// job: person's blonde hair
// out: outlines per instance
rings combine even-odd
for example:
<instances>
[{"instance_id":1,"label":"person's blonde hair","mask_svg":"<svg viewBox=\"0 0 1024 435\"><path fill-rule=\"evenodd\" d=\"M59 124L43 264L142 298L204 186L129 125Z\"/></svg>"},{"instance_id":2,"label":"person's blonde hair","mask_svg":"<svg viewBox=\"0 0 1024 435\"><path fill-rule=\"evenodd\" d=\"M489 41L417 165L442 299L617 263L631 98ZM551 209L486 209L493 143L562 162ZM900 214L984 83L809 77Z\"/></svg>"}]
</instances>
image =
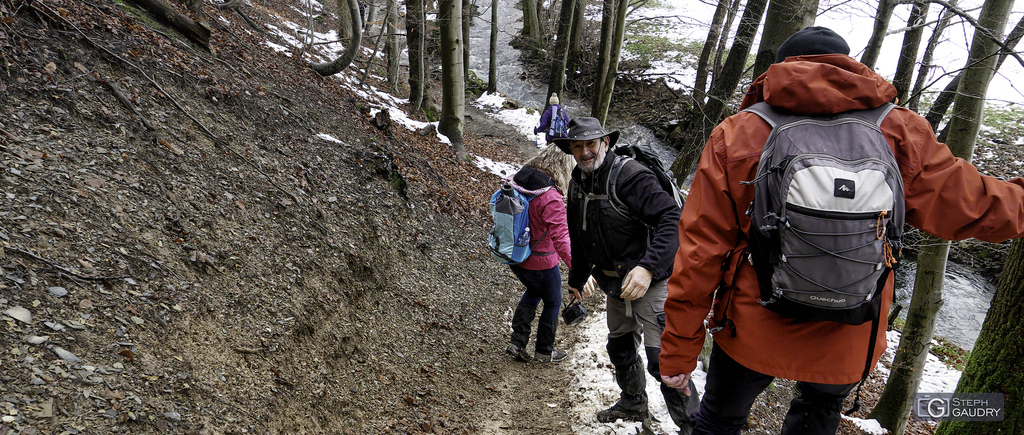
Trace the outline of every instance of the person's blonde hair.
<instances>
[{"instance_id":1,"label":"person's blonde hair","mask_svg":"<svg viewBox=\"0 0 1024 435\"><path fill-rule=\"evenodd\" d=\"M557 93L552 93L549 99L549 105L552 105L559 104L559 99Z\"/></svg>"},{"instance_id":2,"label":"person's blonde hair","mask_svg":"<svg viewBox=\"0 0 1024 435\"><path fill-rule=\"evenodd\" d=\"M571 172L575 164L574 158L570 155L563 152L556 146L552 144L544 148L536 155L528 160L526 164L540 171L554 179L557 188L564 194L567 190L570 178Z\"/></svg>"}]
</instances>

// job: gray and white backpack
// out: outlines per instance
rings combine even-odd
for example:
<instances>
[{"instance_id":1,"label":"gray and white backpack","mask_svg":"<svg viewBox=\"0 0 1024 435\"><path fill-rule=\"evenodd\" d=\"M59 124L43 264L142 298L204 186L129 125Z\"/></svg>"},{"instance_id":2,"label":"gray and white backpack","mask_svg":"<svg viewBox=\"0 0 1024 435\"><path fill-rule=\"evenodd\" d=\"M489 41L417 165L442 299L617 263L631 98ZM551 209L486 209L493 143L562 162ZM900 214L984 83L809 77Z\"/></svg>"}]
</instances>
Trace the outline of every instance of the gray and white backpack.
<instances>
[{"instance_id":1,"label":"gray and white backpack","mask_svg":"<svg viewBox=\"0 0 1024 435\"><path fill-rule=\"evenodd\" d=\"M755 196L747 213L752 221L749 237L751 260L757 272L763 306L784 316L802 321L825 320L855 325L879 319L881 291L901 249L905 205L902 180L896 161L880 128L882 121L895 106L887 104L875 109L848 112L831 116L810 116L791 114L761 102L746 109L768 122L773 128L764 147L755 179L744 183L755 185Z\"/></svg>"}]
</instances>

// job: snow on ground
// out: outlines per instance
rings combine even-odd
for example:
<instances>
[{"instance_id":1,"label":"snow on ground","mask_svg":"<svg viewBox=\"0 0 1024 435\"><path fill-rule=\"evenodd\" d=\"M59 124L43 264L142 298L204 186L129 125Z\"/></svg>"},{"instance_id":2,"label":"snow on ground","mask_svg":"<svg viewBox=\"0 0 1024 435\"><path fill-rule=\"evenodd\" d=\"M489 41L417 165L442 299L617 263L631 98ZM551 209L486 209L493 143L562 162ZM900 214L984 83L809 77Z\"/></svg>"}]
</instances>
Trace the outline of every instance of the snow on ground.
<instances>
[{"instance_id":1,"label":"snow on ground","mask_svg":"<svg viewBox=\"0 0 1024 435\"><path fill-rule=\"evenodd\" d=\"M572 326L561 326L562 330L579 328L581 339L575 346L568 350L570 356L565 363L569 364L568 371L573 374L575 383L578 387L573 398L574 406L571 413L573 431L577 433L598 434L635 434L642 424L637 422L620 422L605 424L597 422L595 413L614 404L618 399L620 391L614 379L612 366L605 348L607 341L606 311L591 309L591 313L583 323ZM679 430L670 417L657 381L648 372L646 388L651 412L658 421L652 425L656 433L674 433ZM703 395L706 375L698 362L698 368L692 375L699 397ZM646 356L642 349L638 352L644 360L644 366L646 369ZM559 335L569 334L568 330Z\"/></svg>"},{"instance_id":2,"label":"snow on ground","mask_svg":"<svg viewBox=\"0 0 1024 435\"><path fill-rule=\"evenodd\" d=\"M572 411L573 431L592 434L635 434L642 424L621 422L605 424L596 422L596 413L614 403L618 398L619 392L605 348L607 333L605 311L591 314L583 323L568 328L579 328L583 330L579 343L569 350L570 356L567 363L577 389ZM371 107L370 116L387 109L392 120L412 131L424 128L428 123L411 119L400 107L403 102L392 95L368 85L361 85L347 73L334 76L340 85L351 89L367 99ZM526 137L543 145L543 135L533 134L541 108L502 109L505 99L501 94L485 94L470 103L485 110L489 115L517 128ZM954 392L961 372L947 367L934 356L929 354L919 392ZM672 433L678 429L669 416L657 381L647 374L647 389L652 413L658 421L653 428L660 433ZM519 164L497 161L481 156L472 156L476 165L483 171L506 177L518 170ZM692 72L667 63L655 63L655 71L661 73L675 73L679 83L692 83ZM300 47L301 43L294 35L275 27L270 27L293 48L267 43L276 50L290 55ZM328 45L313 45L319 52L305 55L311 61L330 59L339 48ZM877 421L843 417L852 421L868 434L884 434ZM891 362L899 340L899 333L891 330L888 334L888 348L882 359ZM701 366L692 374L699 398L704 393L706 374ZM332 31L324 34L311 33L314 44L337 40ZM318 133L317 137L323 140L341 144L346 143L326 133ZM283 26L296 31L302 27L287 21ZM437 133L439 143L451 145L447 137ZM647 358L641 350L641 357Z\"/></svg>"}]
</instances>

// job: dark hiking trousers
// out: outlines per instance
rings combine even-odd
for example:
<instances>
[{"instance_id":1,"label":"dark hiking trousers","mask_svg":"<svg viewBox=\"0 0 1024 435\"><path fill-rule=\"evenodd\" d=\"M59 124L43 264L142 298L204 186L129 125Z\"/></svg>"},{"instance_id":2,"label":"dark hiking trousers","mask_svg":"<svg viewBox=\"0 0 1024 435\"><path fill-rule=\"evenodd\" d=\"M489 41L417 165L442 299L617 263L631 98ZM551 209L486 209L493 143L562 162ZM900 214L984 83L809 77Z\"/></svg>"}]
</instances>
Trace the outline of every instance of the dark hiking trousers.
<instances>
[{"instance_id":1,"label":"dark hiking trousers","mask_svg":"<svg viewBox=\"0 0 1024 435\"><path fill-rule=\"evenodd\" d=\"M706 384L706 390L695 418L694 434L723 435L738 435L746 421L753 403L758 395L773 381L774 377L751 370L736 362L715 343L710 358ZM799 395L791 401L790 408L783 423L782 435L834 435L840 423L842 402L857 383L838 385L798 382L797 387Z\"/></svg>"},{"instance_id":2,"label":"dark hiking trousers","mask_svg":"<svg viewBox=\"0 0 1024 435\"><path fill-rule=\"evenodd\" d=\"M511 265L511 270L524 285L526 289L513 315L512 326L511 344L524 349L529 341L531 326L535 317L538 305L543 301L543 305L538 326L535 351L540 354L548 355L552 353L557 329L560 306L562 301L561 274L558 266L544 270L531 270Z\"/></svg>"}]
</instances>

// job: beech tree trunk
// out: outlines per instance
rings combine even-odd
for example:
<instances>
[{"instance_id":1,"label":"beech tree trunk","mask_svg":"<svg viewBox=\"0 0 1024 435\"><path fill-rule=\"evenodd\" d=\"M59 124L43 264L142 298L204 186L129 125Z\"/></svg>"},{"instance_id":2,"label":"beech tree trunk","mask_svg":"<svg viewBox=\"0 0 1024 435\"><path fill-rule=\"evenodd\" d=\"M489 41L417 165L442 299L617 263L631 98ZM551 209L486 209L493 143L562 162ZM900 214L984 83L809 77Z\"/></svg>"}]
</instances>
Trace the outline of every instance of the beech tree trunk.
<instances>
[{"instance_id":1,"label":"beech tree trunk","mask_svg":"<svg viewBox=\"0 0 1024 435\"><path fill-rule=\"evenodd\" d=\"M463 55L463 63L464 81L466 84L470 83L470 30L473 18L473 12L475 9L475 0L463 0L462 27Z\"/></svg>"},{"instance_id":2,"label":"beech tree trunk","mask_svg":"<svg viewBox=\"0 0 1024 435\"><path fill-rule=\"evenodd\" d=\"M410 95L409 100L412 107L412 113L417 113L421 110L425 94L425 72L426 68L424 56L425 43L424 39L425 35L424 29L425 25L424 0L407 0L406 5L407 9L406 22L407 40L409 55L409 77Z\"/></svg>"},{"instance_id":3,"label":"beech tree trunk","mask_svg":"<svg viewBox=\"0 0 1024 435\"><path fill-rule=\"evenodd\" d=\"M775 60L778 48L792 34L814 24L818 7L818 0L773 0L768 7L763 30L752 72L752 77L759 77Z\"/></svg>"},{"instance_id":4,"label":"beech tree trunk","mask_svg":"<svg viewBox=\"0 0 1024 435\"><path fill-rule=\"evenodd\" d=\"M540 37L539 22L537 8L537 0L522 0L523 25L522 34L529 42L531 47L535 48L540 46Z\"/></svg>"},{"instance_id":5,"label":"beech tree trunk","mask_svg":"<svg viewBox=\"0 0 1024 435\"><path fill-rule=\"evenodd\" d=\"M497 47L498 25L498 0L491 0L491 18L490 35L489 58L489 66L487 92L492 93L496 93L496 83L497 79L496 72L496 59Z\"/></svg>"},{"instance_id":6,"label":"beech tree trunk","mask_svg":"<svg viewBox=\"0 0 1024 435\"><path fill-rule=\"evenodd\" d=\"M898 0L879 0L872 33L860 62L873 69L879 55L893 11Z\"/></svg>"},{"instance_id":7,"label":"beech tree trunk","mask_svg":"<svg viewBox=\"0 0 1024 435\"><path fill-rule=\"evenodd\" d=\"M942 292L950 243L927 234L921 241L913 292L910 307L897 351L892 364L888 381L881 396L868 417L877 421L895 435L901 435L905 429L911 412L911 399L920 382L920 375L927 357L934 331L936 315L943 304Z\"/></svg>"},{"instance_id":8,"label":"beech tree trunk","mask_svg":"<svg viewBox=\"0 0 1024 435\"><path fill-rule=\"evenodd\" d=\"M614 26L614 31L608 41L610 46L608 55L607 70L604 75L604 80L600 90L597 106L593 116L598 119L603 126L605 122L611 101L615 82L617 78L617 68L620 58L626 24L626 17L629 5L628 0L618 0L615 11Z\"/></svg>"},{"instance_id":9,"label":"beech tree trunk","mask_svg":"<svg viewBox=\"0 0 1024 435\"><path fill-rule=\"evenodd\" d=\"M352 16L352 37L341 56L330 62L322 63L314 63L310 65L313 70L322 76L327 76L339 73L350 65L358 52L361 43L362 33L362 25L359 19L360 15L357 0L347 0L350 18Z\"/></svg>"},{"instance_id":10,"label":"beech tree trunk","mask_svg":"<svg viewBox=\"0 0 1024 435\"><path fill-rule=\"evenodd\" d=\"M714 56L711 75L713 78L710 87L714 89L714 82L721 74L722 69L723 57L725 55L726 47L733 24L737 16L742 0L733 0L732 6L728 10L726 16L726 20L718 42Z\"/></svg>"},{"instance_id":11,"label":"beech tree trunk","mask_svg":"<svg viewBox=\"0 0 1024 435\"><path fill-rule=\"evenodd\" d=\"M695 84L693 92L693 97L696 104L702 107L705 99L710 68L711 55L716 51L721 33L722 33L724 21L728 10L729 0L719 0L712 21L710 28L699 58L696 70Z\"/></svg>"},{"instance_id":12,"label":"beech tree trunk","mask_svg":"<svg viewBox=\"0 0 1024 435\"><path fill-rule=\"evenodd\" d=\"M603 91L602 89L605 81L605 77L609 70L611 47L610 41L615 28L614 12L617 3L616 0L603 0L602 5L602 16L598 57L595 73L593 88L591 94L591 116L595 118L600 111L600 97Z\"/></svg>"},{"instance_id":13,"label":"beech tree trunk","mask_svg":"<svg viewBox=\"0 0 1024 435\"><path fill-rule=\"evenodd\" d=\"M386 0L387 14L387 19L384 27L387 33L385 40L385 57L387 61L387 80L392 92L396 91L399 71L399 59L401 52L399 45L398 32L398 16L396 0Z\"/></svg>"},{"instance_id":14,"label":"beech tree trunk","mask_svg":"<svg viewBox=\"0 0 1024 435\"><path fill-rule=\"evenodd\" d=\"M468 156L463 144L463 138L465 102L465 77L463 60L462 25L462 0L440 0L438 16L440 31L440 37L442 72L442 102L441 113L438 126L438 131L450 140L460 160L466 160Z\"/></svg>"},{"instance_id":15,"label":"beech tree trunk","mask_svg":"<svg viewBox=\"0 0 1024 435\"><path fill-rule=\"evenodd\" d=\"M352 18L348 7L347 0L337 0L336 3L338 18L338 29L339 39L348 40L352 38Z\"/></svg>"},{"instance_id":16,"label":"beech tree trunk","mask_svg":"<svg viewBox=\"0 0 1024 435\"><path fill-rule=\"evenodd\" d=\"M905 34L895 73L892 84L896 87L898 102L905 105L908 100L914 68L924 29L924 23L927 19L928 5L928 0L913 0L911 11L907 24L908 28Z\"/></svg>"},{"instance_id":17,"label":"beech tree trunk","mask_svg":"<svg viewBox=\"0 0 1024 435\"><path fill-rule=\"evenodd\" d=\"M569 73L574 75L581 68L584 57L581 47L581 43L586 24L584 12L587 6L587 0L575 0L571 25L569 47L567 58L567 64L566 68Z\"/></svg>"},{"instance_id":18,"label":"beech tree trunk","mask_svg":"<svg viewBox=\"0 0 1024 435\"><path fill-rule=\"evenodd\" d=\"M932 69L932 62L941 37L948 25L953 14L947 7L943 11L926 45L925 51L922 57L921 63L915 83L909 99L906 103L906 107L916 112L919 110L920 94L924 89L930 73Z\"/></svg>"},{"instance_id":19,"label":"beech tree trunk","mask_svg":"<svg viewBox=\"0 0 1024 435\"><path fill-rule=\"evenodd\" d=\"M566 74L565 74L567 62L569 36L576 0L561 0L562 2L559 16L556 42L552 54L548 91L546 95L550 96L553 92L561 96L563 92Z\"/></svg>"},{"instance_id":20,"label":"beech tree trunk","mask_svg":"<svg viewBox=\"0 0 1024 435\"><path fill-rule=\"evenodd\" d=\"M690 132L692 140L685 144L679 155L673 163L671 169L678 179L685 180L694 169L704 146L712 130L721 120L727 101L735 90L742 76L752 42L764 13L767 0L749 0L739 25L734 42L725 63L722 74L715 78L707 104L703 107L703 112L695 113L695 117L705 116L705 122L695 124L702 130Z\"/></svg>"}]
</instances>

